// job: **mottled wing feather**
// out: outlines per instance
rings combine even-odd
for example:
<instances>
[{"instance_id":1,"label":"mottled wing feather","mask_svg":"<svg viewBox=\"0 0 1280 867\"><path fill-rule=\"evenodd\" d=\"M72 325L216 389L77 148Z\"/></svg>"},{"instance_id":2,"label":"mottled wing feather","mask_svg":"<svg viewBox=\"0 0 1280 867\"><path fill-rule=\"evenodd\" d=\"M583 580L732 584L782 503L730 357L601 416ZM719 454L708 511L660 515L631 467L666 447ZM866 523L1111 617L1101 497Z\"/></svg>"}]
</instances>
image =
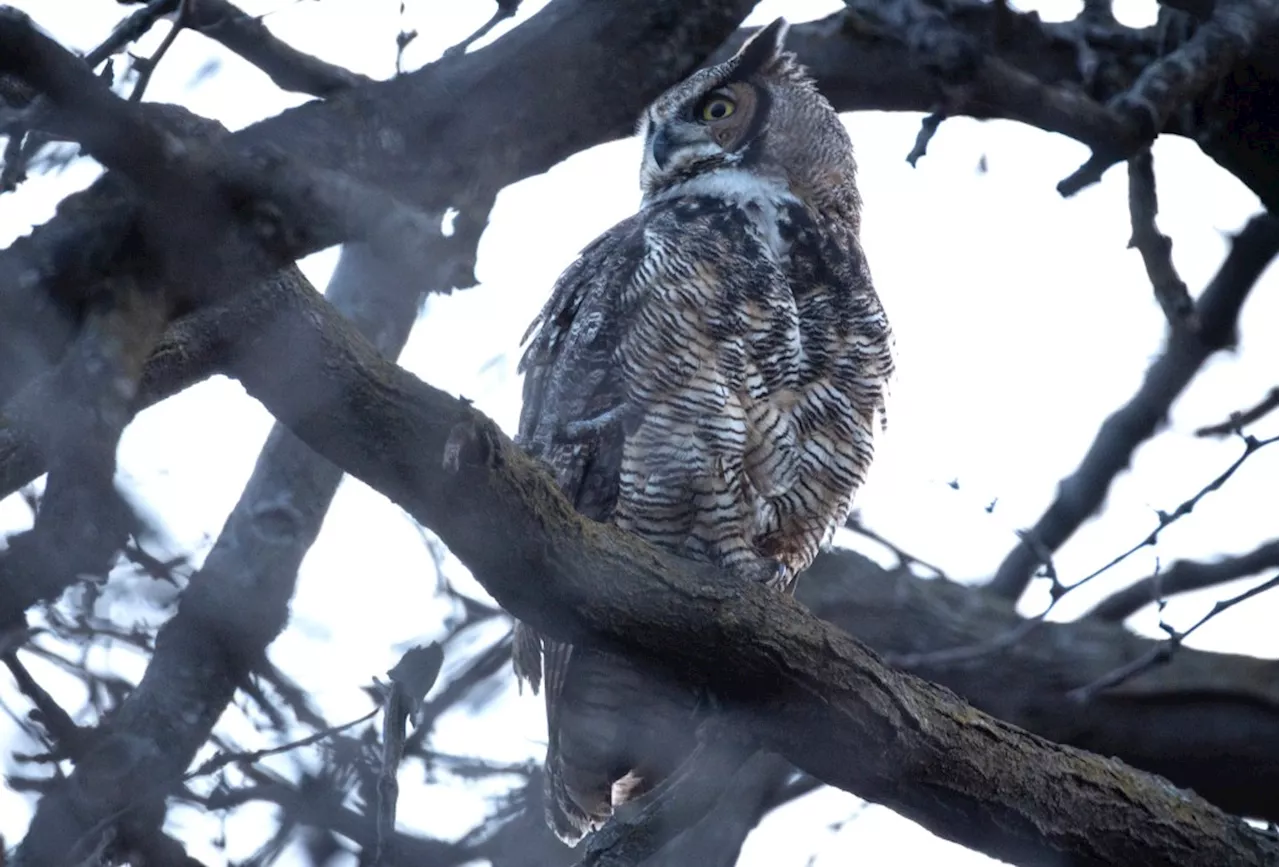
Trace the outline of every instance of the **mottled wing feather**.
<instances>
[{"instance_id":1,"label":"mottled wing feather","mask_svg":"<svg viewBox=\"0 0 1280 867\"><path fill-rule=\"evenodd\" d=\"M528 344L519 368L524 374L523 401L516 442L548 468L563 493L579 512L596 521L610 521L616 500L622 436L619 426L604 425L587 436L566 440L566 425L606 416L622 407L626 398L613 358L618 340L617 329L622 313L617 287L630 280L642 254L643 244L639 217L621 223L587 247L558 280L547 303L524 336ZM548 725L547 780L547 813L554 830L569 840L585 831L599 818L571 803L560 757L561 699L574 655L572 645L550 639L518 622L515 665L517 676L536 687L543 685Z\"/></svg>"},{"instance_id":2,"label":"mottled wing feather","mask_svg":"<svg viewBox=\"0 0 1280 867\"><path fill-rule=\"evenodd\" d=\"M598 418L618 409L626 402L620 374L613 362L621 319L625 314L616 287L629 280L643 251L641 220L635 217L620 224L585 249L558 281L550 298L526 336L530 342L518 368L525 374L522 409L517 436L518 443L552 471L561 490L580 512L596 521L609 521L617 494L617 474L621 459L621 430L605 426L593 434L570 441L565 438L566 425Z\"/></svg>"}]
</instances>

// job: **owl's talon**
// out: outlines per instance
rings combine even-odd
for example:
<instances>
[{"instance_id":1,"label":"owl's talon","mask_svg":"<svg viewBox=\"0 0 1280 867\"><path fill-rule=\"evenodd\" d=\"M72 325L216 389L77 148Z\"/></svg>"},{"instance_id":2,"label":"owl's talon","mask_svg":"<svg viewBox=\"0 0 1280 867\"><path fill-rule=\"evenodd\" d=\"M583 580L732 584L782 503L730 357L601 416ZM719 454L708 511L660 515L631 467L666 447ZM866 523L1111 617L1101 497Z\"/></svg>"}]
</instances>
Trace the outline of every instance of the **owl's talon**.
<instances>
[{"instance_id":1,"label":"owl's talon","mask_svg":"<svg viewBox=\"0 0 1280 867\"><path fill-rule=\"evenodd\" d=\"M772 558L762 558L762 559L741 564L733 568L734 572L751 583L760 583L773 589L781 589L786 587L789 579L789 571L786 565L780 561Z\"/></svg>"},{"instance_id":2,"label":"owl's talon","mask_svg":"<svg viewBox=\"0 0 1280 867\"><path fill-rule=\"evenodd\" d=\"M774 571L766 581L766 585L775 590L780 591L786 591L791 585L793 578L791 571L786 565L779 561L773 560Z\"/></svg>"}]
</instances>

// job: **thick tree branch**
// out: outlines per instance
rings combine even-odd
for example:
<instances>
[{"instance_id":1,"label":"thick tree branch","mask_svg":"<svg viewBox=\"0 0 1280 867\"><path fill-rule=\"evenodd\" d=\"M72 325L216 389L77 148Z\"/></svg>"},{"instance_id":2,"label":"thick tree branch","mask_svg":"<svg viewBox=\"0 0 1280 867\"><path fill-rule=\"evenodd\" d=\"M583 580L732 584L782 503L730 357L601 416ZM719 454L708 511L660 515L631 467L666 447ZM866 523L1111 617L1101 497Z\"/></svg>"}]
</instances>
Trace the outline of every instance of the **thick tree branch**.
<instances>
[{"instance_id":1,"label":"thick tree branch","mask_svg":"<svg viewBox=\"0 0 1280 867\"><path fill-rule=\"evenodd\" d=\"M1108 108L1126 120L1135 134L1127 137L1130 142L1116 141L1106 150L1097 149L1086 164L1058 186L1063 195L1070 195L1098 180L1106 169L1117 162L1134 155L1166 128L1173 114L1202 95L1220 81L1267 36L1274 33L1277 21L1276 6L1266 0L1218 0L1209 19L1181 46L1150 64L1131 87L1111 100Z\"/></svg>"},{"instance_id":2,"label":"thick tree branch","mask_svg":"<svg viewBox=\"0 0 1280 867\"><path fill-rule=\"evenodd\" d=\"M934 664L917 673L952 688L988 712L1054 740L1113 755L1198 791L1227 810L1271 819L1276 813L1275 790L1267 769L1276 765L1276 676L1274 664L1182 650L1169 666L1130 687L1142 686L1142 695L1107 696L1083 706L1065 700L1065 693L1146 652L1151 643L1116 628L1097 629L1097 625L1045 623L995 658L1003 673L998 685L988 676L993 659L980 664ZM1006 606L979 590L944 581L915 579L908 572L885 574L854 554L844 553L820 557L809 580L801 583L800 598L815 611L884 653L925 655L1010 632L1022 621ZM224 369L248 350L237 347L287 344L293 332L284 324L295 316L312 317L313 304L296 284L278 279L269 292L245 295L178 321L161 342L144 375L139 407ZM21 450L11 453L13 461L31 463Z\"/></svg>"},{"instance_id":3,"label":"thick tree branch","mask_svg":"<svg viewBox=\"0 0 1280 867\"><path fill-rule=\"evenodd\" d=\"M271 306L280 295L278 286L298 278L291 269L271 277L263 291L237 296L231 301L204 307L173 322L152 351L130 409L132 415L219 372L228 362L228 356L237 344L237 335L253 323L270 323L279 312ZM0 412L0 498L10 495L36 479L48 470L48 456L43 445L49 438L39 419L49 417L48 408L58 406L62 375L56 367L30 383Z\"/></svg>"},{"instance_id":4,"label":"thick tree branch","mask_svg":"<svg viewBox=\"0 0 1280 867\"><path fill-rule=\"evenodd\" d=\"M24 610L36 601L52 599L83 575L106 575L134 524L132 513L115 488L116 450L120 437L131 416L129 409L156 337L161 333L167 313L164 299L143 294L135 277L121 276L110 282L115 295L102 300L53 376L47 403L16 401L6 407L1 430L14 433L14 439L49 460L49 478L32 530L10 537L8 548L0 556L0 626L7 629L24 623Z\"/></svg>"},{"instance_id":5,"label":"thick tree branch","mask_svg":"<svg viewBox=\"0 0 1280 867\"><path fill-rule=\"evenodd\" d=\"M1269 211L1276 211L1275 15L1255 4L1247 52L1205 55L1195 45L1169 58L1159 58L1162 27L1135 30L1097 19L1045 24L1034 14L1013 12L1006 4L955 2L944 17L928 5L907 0L886 4L850 3L849 11L791 29L788 44L816 75L824 92L839 110L937 111L940 105L948 114L1016 120L1077 139L1106 157L1108 165L1149 144L1151 136L1105 101L1131 99L1150 105L1156 91L1134 85L1140 80L1171 83L1170 74L1193 53L1191 73L1218 88L1185 83L1196 98L1172 102L1179 112L1164 112L1158 131L1192 138L1260 197ZM716 53L719 60L738 47L749 31L743 31ZM1068 187L1090 178L1080 174Z\"/></svg>"},{"instance_id":6,"label":"thick tree branch","mask_svg":"<svg viewBox=\"0 0 1280 867\"><path fill-rule=\"evenodd\" d=\"M1134 635L1117 625L1089 618L1068 623L1042 622L1011 647L980 660L929 662L939 649L970 645L1016 629L1025 621L990 591L942 579L919 579L903 568L887 573L853 552L834 552L819 558L801 583L798 598L820 616L861 639L882 655L926 660L912 672L953 690L982 710L1052 740L1122 759L1194 790L1230 812L1273 820L1278 810L1276 788L1278 687L1275 661L1181 649L1168 664L1084 704L1072 699L1068 693L1147 653L1160 642Z\"/></svg>"},{"instance_id":7,"label":"thick tree branch","mask_svg":"<svg viewBox=\"0 0 1280 867\"><path fill-rule=\"evenodd\" d=\"M545 633L564 639L601 641L705 681L728 703L750 713L754 737L821 779L890 806L948 838L1019 863L1069 853L1088 863L1126 861L1155 852L1188 863L1264 862L1274 844L1194 797L1117 763L1049 743L985 716L936 687L886 668L855 641L807 613L797 602L666 556L628 535L584 520L569 507L548 478L476 411L381 359L314 297L300 295L288 330L231 367L247 389L312 447L396 501L440 536L505 608ZM1140 829L1161 828L1157 839ZM1128 794L1117 802L1117 784Z\"/></svg>"},{"instance_id":8,"label":"thick tree branch","mask_svg":"<svg viewBox=\"0 0 1280 867\"><path fill-rule=\"evenodd\" d=\"M4 163L0 176L0 192L12 191L24 178L28 161L50 138L45 127L51 119L45 100L23 81L0 76L0 95L9 105L23 108L20 115L22 122L7 123L7 133L10 137L3 157ZM174 4L175 0L153 0L119 23L102 43L84 57L84 64L92 70L130 42L142 36Z\"/></svg>"},{"instance_id":9,"label":"thick tree branch","mask_svg":"<svg viewBox=\"0 0 1280 867\"><path fill-rule=\"evenodd\" d=\"M1182 648L1167 662L1084 704L1073 699L1069 692L1150 653L1163 643L1131 634L1115 625L1085 621L1043 624L996 657L969 663L928 664L914 672L956 691L983 710L1056 741L1115 756L1189 786L1227 810L1266 819L1276 816L1277 679L1275 661L1229 656ZM970 644L1014 629L1021 620L1006 604L982 589L945 580L919 579L903 568L886 572L853 551L837 551L821 556L799 588L799 598L819 616L852 633L885 655L923 655L947 647ZM723 799L711 817L683 834L661 853L665 864L712 864L734 852L769 807L778 778L752 775L744 767L731 786L736 796ZM496 867L570 864L576 860L542 826L540 778L525 788L529 801L524 814L477 843L472 855L492 859Z\"/></svg>"},{"instance_id":10,"label":"thick tree branch","mask_svg":"<svg viewBox=\"0 0 1280 867\"><path fill-rule=\"evenodd\" d=\"M352 87L371 83L373 79L326 62L293 48L274 36L260 19L247 15L226 0L197 0L190 11L187 26L217 41L261 70L282 90L306 93L322 97L327 97Z\"/></svg>"},{"instance_id":11,"label":"thick tree branch","mask_svg":"<svg viewBox=\"0 0 1280 867\"><path fill-rule=\"evenodd\" d=\"M1200 328L1194 333L1181 329L1170 332L1165 349L1149 369L1138 393L1104 422L1080 466L1060 483L1057 498L1028 534L1036 545L1021 541L1003 561L991 583L991 590L1008 599L1018 599L1044 559L1035 546L1055 552L1103 502L1113 479L1128 465L1136 448L1158 431L1172 404L1212 354L1235 345L1238 313L1258 278L1277 252L1277 223L1273 215L1256 216L1237 237L1223 265L1197 301L1195 309Z\"/></svg>"},{"instance_id":12,"label":"thick tree branch","mask_svg":"<svg viewBox=\"0 0 1280 867\"><path fill-rule=\"evenodd\" d=\"M1045 847L1070 847L1074 831L1062 827L1045 835L1003 830L1033 820L1042 830L1047 817L1028 818L1023 811L1037 811L1036 779L992 773L992 762L1009 769L1025 765L1013 757L1028 750L1046 766L1089 762L960 710L942 692L889 673L839 634L821 628L772 596L752 598L726 586L718 575L703 575L695 585L677 576L684 567L654 556L632 538L611 538L607 547L588 544L602 529L581 522L544 479L487 424L458 403L383 363L334 322L322 332L271 341L264 353L290 347L287 359L237 357L231 364L246 385L321 452L342 452L355 470L434 527L501 600L533 623L551 616L549 634L578 635L614 628L639 651L654 653L653 631L643 618L655 600L652 589L627 589L625 579L673 584L692 596L680 606L695 616L691 624L704 647L677 650L676 665L689 665L691 658L718 658L772 620L774 652L793 659L779 672L774 658L747 655L718 692L753 703L761 697L786 698L762 718L756 735L825 778L889 803L955 838L1015 858L1026 858ZM513 531L529 539L540 538L538 562L546 580L574 562L580 575L557 595L571 617L557 625L542 594L521 583L502 583L502 574L519 575L530 564L508 560L528 543L496 547L481 534ZM899 744L871 766L827 768L828 759L841 753L840 734L852 725L862 733L895 731ZM944 800L955 812L944 818L932 811L941 793L932 794L926 807L917 785L905 785L896 770L902 761L946 776ZM603 566L602 558L624 562L621 597L601 605L589 586ZM1205 806L1206 820L1214 828L1221 855L1258 842L1239 838ZM1073 790L1055 796L1077 801L1077 817L1099 798L1098 781L1083 775ZM1160 789L1151 792L1153 802L1129 807L1143 818L1186 806ZM814 713L827 738L795 745L785 733L805 724L804 713ZM961 742L966 759L938 762L941 732ZM351 380L315 390L297 387L317 373ZM422 442L445 463L446 476L420 465ZM835 700L813 709L804 702L804 681ZM456 508L466 491L498 496L497 502L471 502L471 508ZM412 452L381 462L388 445L413 441ZM536 516L507 514L503 530L493 520L523 502ZM375 424L373 429L343 429L354 416ZM1005 804L991 788L998 784L1019 797ZM288 325L315 324L323 306ZM996 798L998 818L979 805ZM1109 843L1122 848L1134 841L1116 836ZM374 435L380 444L359 442L362 435ZM450 478L467 480L455 490ZM454 494L442 498L441 483ZM544 538L552 518L552 539Z\"/></svg>"}]
</instances>

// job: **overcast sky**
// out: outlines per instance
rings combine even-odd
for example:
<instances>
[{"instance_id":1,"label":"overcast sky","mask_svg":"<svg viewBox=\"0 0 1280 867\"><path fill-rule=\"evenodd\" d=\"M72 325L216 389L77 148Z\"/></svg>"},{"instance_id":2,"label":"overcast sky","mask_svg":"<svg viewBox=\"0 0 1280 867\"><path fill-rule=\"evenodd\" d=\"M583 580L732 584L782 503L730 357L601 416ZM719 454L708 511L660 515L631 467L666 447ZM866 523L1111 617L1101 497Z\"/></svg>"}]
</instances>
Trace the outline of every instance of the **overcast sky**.
<instances>
[{"instance_id":1,"label":"overcast sky","mask_svg":"<svg viewBox=\"0 0 1280 867\"><path fill-rule=\"evenodd\" d=\"M1064 202L1053 187L1088 156L1085 147L1064 138L1006 122L946 121L915 170L906 163L921 116L868 113L845 116L858 153L865 209L864 238L874 277L897 334L901 372L873 476L855 502L869 526L959 580L987 578L1083 455L1103 418L1131 396L1163 342L1164 326L1137 253L1130 250L1124 170ZM637 208L639 146L631 139L596 147L501 193L480 247L477 288L432 298L401 360L405 367L435 385L466 396L512 433L519 410L518 341L558 274L588 241ZM271 659L305 686L331 722L354 718L370 708L360 687L389 668L408 644L437 637L450 608L436 597L433 561L411 519L361 483L347 479L302 570L290 626L270 649ZM1133 469L1114 484L1105 512L1064 546L1055 563L1065 581L1084 575L1149 534L1159 509L1170 510L1232 463L1241 444L1195 439L1190 432L1256 402L1276 381L1276 272L1271 268L1244 308L1239 353L1217 356L1175 407L1170 428L1138 453ZM272 419L235 383L218 377L143 413L124 435L119 470L164 524L177 552L206 552L246 480ZM490 4L410 1L402 21L397 0L258 0L238 3L299 49L381 79L394 72L395 34L403 27L421 33L405 54L406 69L430 62L489 17ZM954 865L993 863L933 837L895 814L839 792L820 792L776 812L749 840L742 867L823 865L903 863L908 857ZM1055 617L1074 618L1106 593L1177 559L1246 552L1275 533L1274 497L1280 461L1271 447L1145 551L1057 606ZM1163 139L1154 148L1162 230L1174 240L1174 262L1197 295L1226 254L1227 240L1260 207L1255 197L1187 141ZM236 129L306 100L279 92L256 70L198 34L182 33L147 90L149 100L179 103ZM447 716L433 741L438 750L515 761L542 755L545 733L540 701L510 688L479 717ZM401 826L448 838L464 833L486 813L482 794L454 786L422 786L420 766L402 771ZM97 165L84 158L57 175L36 177L0 199L0 245L50 218L59 199L97 177ZM1275 657L1276 594L1269 594L1206 625L1187 643L1207 649ZM27 0L15 3L66 45L88 51L127 10L105 0ZM252 853L270 831L261 807L230 823L225 854L208 846L217 826L187 810L173 810L168 828L211 866ZM163 619L161 589L114 580L98 611L124 622ZM830 13L840 3L767 0L748 21L758 25L784 13L794 23ZM1235 586L1175 599L1163 612L1167 623L1185 629ZM31 814L29 800L0 787L0 834L19 841ZM27 655L31 671L70 708L84 704L75 682ZM31 517L17 497L0 502L0 532L28 527ZM114 650L95 661L136 680L143 664L127 650ZM265 746L241 714L232 710L221 728L249 747ZM307 275L322 288L337 257L328 250L302 262ZM1154 19L1154 2L1118 2L1121 20L1138 25ZM9 680L0 678L0 699L20 715L28 708ZM1071 18L1080 3L1036 4L1046 19ZM468 593L485 594L453 560L447 575ZM1153 610L1130 619L1134 630L1161 636ZM137 49L152 52L168 26L159 24ZM837 539L883 559L884 553L848 534ZM0 744L20 736L9 720L0 717ZM1041 587L1023 602L1028 614L1046 604ZM477 648L500 636L497 628L475 636ZM526 0L516 25L544 4ZM1274 416L1255 433L1275 434Z\"/></svg>"}]
</instances>

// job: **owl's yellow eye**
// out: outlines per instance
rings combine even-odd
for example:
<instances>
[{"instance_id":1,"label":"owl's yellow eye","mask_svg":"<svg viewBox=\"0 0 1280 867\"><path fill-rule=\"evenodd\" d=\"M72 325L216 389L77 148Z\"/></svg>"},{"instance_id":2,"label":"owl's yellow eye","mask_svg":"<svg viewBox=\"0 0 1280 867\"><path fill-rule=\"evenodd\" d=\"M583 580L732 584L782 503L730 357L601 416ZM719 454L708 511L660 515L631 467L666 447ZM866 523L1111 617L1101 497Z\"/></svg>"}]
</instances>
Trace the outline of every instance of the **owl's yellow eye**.
<instances>
[{"instance_id":1,"label":"owl's yellow eye","mask_svg":"<svg viewBox=\"0 0 1280 867\"><path fill-rule=\"evenodd\" d=\"M724 96L716 96L705 102L700 111L701 119L705 122L711 122L725 119L733 113L736 107L734 101Z\"/></svg>"}]
</instances>

